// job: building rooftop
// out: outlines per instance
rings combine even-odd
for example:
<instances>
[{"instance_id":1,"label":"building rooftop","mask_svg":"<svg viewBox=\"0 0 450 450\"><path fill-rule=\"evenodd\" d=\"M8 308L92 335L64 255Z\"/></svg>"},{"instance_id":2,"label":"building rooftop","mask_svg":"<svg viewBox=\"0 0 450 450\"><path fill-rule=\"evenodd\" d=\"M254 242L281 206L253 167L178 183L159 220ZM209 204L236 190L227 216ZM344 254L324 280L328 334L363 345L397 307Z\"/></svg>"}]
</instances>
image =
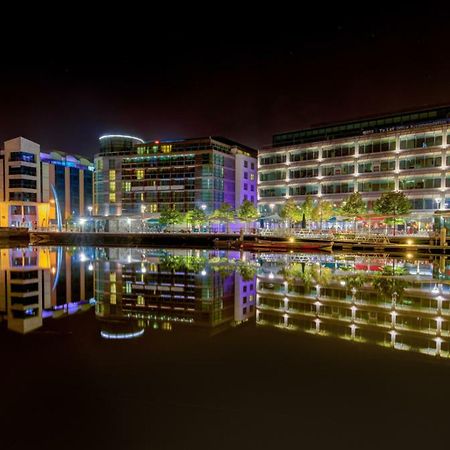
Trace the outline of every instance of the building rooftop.
<instances>
[{"instance_id":1,"label":"building rooftop","mask_svg":"<svg viewBox=\"0 0 450 450\"><path fill-rule=\"evenodd\" d=\"M312 127L289 132L273 134L272 145L276 147L343 138L399 129L405 129L422 124L439 123L446 123L450 121L450 105L445 105L432 108L413 110L374 116L360 118L348 121L322 124Z\"/></svg>"}]
</instances>

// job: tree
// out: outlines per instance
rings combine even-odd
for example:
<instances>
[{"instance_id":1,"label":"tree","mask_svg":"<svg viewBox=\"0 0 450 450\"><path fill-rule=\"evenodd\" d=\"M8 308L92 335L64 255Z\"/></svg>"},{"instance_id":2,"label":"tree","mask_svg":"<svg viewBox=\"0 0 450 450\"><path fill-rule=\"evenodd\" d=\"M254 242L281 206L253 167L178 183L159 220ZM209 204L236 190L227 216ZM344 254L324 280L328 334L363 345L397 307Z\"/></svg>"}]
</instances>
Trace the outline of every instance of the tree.
<instances>
[{"instance_id":1,"label":"tree","mask_svg":"<svg viewBox=\"0 0 450 450\"><path fill-rule=\"evenodd\" d=\"M313 218L313 212L315 207L313 198L309 195L307 195L305 201L300 205L300 209L306 220L312 220Z\"/></svg>"},{"instance_id":2,"label":"tree","mask_svg":"<svg viewBox=\"0 0 450 450\"><path fill-rule=\"evenodd\" d=\"M202 209L196 208L186 213L185 218L186 223L191 225L192 226L196 227L197 226L199 227L206 224L208 222L208 218L204 211Z\"/></svg>"},{"instance_id":3,"label":"tree","mask_svg":"<svg viewBox=\"0 0 450 450\"><path fill-rule=\"evenodd\" d=\"M312 219L315 221L320 221L320 226L322 229L322 221L328 221L334 214L333 204L328 201L320 199L316 204L313 209L312 214Z\"/></svg>"},{"instance_id":4,"label":"tree","mask_svg":"<svg viewBox=\"0 0 450 450\"><path fill-rule=\"evenodd\" d=\"M237 215L238 219L242 221L246 224L246 228L247 228L247 224L250 223L254 222L258 219L259 215L259 213L255 205L251 202L247 200L244 200L244 201L238 209L237 211Z\"/></svg>"},{"instance_id":5,"label":"tree","mask_svg":"<svg viewBox=\"0 0 450 450\"><path fill-rule=\"evenodd\" d=\"M380 198L375 201L374 206L374 211L381 214L386 215L393 215L394 219L390 221L394 223L394 236L396 231L395 216L398 215L404 215L409 213L411 208L411 203L404 193L399 191L392 191L383 193ZM386 222L389 223L389 218Z\"/></svg>"},{"instance_id":6,"label":"tree","mask_svg":"<svg viewBox=\"0 0 450 450\"><path fill-rule=\"evenodd\" d=\"M177 224L182 223L184 218L182 213L177 210L168 208L162 211L161 211L159 220L160 224L164 226L168 226L172 225L173 227Z\"/></svg>"},{"instance_id":7,"label":"tree","mask_svg":"<svg viewBox=\"0 0 450 450\"><path fill-rule=\"evenodd\" d=\"M222 203L220 207L212 212L214 213L209 216L209 220L214 221L221 223L225 223L227 232L228 234L230 231L230 223L234 221L235 213L230 204L226 203Z\"/></svg>"},{"instance_id":8,"label":"tree","mask_svg":"<svg viewBox=\"0 0 450 450\"><path fill-rule=\"evenodd\" d=\"M355 192L348 196L347 198L342 204L340 208L340 213L345 216L352 218L354 221L354 228L356 232L356 218L357 216L366 212L366 206L359 192Z\"/></svg>"},{"instance_id":9,"label":"tree","mask_svg":"<svg viewBox=\"0 0 450 450\"><path fill-rule=\"evenodd\" d=\"M283 205L280 212L280 217L285 220L289 222L289 225L300 222L302 219L302 212L296 202L292 199L287 199Z\"/></svg>"}]
</instances>

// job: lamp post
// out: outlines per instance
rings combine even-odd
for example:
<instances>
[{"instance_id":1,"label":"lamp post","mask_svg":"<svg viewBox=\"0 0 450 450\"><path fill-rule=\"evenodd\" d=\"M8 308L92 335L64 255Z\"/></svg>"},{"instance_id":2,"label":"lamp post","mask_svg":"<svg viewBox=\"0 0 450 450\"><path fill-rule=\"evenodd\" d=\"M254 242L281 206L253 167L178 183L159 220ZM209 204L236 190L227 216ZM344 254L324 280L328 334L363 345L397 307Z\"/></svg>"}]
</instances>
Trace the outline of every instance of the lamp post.
<instances>
[{"instance_id":1,"label":"lamp post","mask_svg":"<svg viewBox=\"0 0 450 450\"><path fill-rule=\"evenodd\" d=\"M206 214L207 205L203 203L200 207L205 214ZM210 228L210 224L208 220L209 230ZM200 229L201 231L201 228Z\"/></svg>"},{"instance_id":2,"label":"lamp post","mask_svg":"<svg viewBox=\"0 0 450 450\"><path fill-rule=\"evenodd\" d=\"M90 204L87 208L89 212L89 215L92 216L92 212L93 208Z\"/></svg>"}]
</instances>

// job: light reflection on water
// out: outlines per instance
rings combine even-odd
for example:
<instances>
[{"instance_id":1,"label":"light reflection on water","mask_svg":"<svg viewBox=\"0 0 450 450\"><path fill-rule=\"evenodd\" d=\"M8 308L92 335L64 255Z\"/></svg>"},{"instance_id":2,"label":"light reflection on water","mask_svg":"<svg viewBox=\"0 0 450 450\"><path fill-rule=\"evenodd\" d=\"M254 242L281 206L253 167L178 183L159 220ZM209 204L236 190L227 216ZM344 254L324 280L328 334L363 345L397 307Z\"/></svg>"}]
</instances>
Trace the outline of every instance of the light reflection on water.
<instances>
[{"instance_id":1,"label":"light reflection on water","mask_svg":"<svg viewBox=\"0 0 450 450\"><path fill-rule=\"evenodd\" d=\"M260 327L325 336L448 358L450 354L450 291L446 257L423 259L396 259L382 255L368 256L330 254L256 254L228 251L107 248L41 248L4 249L0 251L0 317L5 328L15 332L26 333L38 330L48 320L61 319L75 313L83 313L94 308L100 336L105 339L137 339L148 332L177 330L186 327L205 330L211 335L242 324L255 323Z\"/></svg>"}]
</instances>

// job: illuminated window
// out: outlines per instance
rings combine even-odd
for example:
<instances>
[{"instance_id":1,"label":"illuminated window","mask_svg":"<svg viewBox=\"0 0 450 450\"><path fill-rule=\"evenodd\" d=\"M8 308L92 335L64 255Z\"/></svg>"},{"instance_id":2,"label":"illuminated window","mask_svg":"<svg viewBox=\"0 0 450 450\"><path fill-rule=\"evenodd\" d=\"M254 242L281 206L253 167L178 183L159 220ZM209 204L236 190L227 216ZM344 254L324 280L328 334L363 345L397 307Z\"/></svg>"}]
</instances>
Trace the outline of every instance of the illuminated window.
<instances>
[{"instance_id":1,"label":"illuminated window","mask_svg":"<svg viewBox=\"0 0 450 450\"><path fill-rule=\"evenodd\" d=\"M111 202L115 202L116 200L116 195L113 191L113 193L110 193L109 196L109 201Z\"/></svg>"},{"instance_id":2,"label":"illuminated window","mask_svg":"<svg viewBox=\"0 0 450 450\"><path fill-rule=\"evenodd\" d=\"M131 182L124 182L123 185L123 190L126 192L130 192L131 190Z\"/></svg>"},{"instance_id":3,"label":"illuminated window","mask_svg":"<svg viewBox=\"0 0 450 450\"><path fill-rule=\"evenodd\" d=\"M170 153L172 150L172 145L168 144L170 145L161 145L161 149L162 153Z\"/></svg>"},{"instance_id":4,"label":"illuminated window","mask_svg":"<svg viewBox=\"0 0 450 450\"><path fill-rule=\"evenodd\" d=\"M110 297L110 304L111 304L115 305L116 303L116 294L111 294Z\"/></svg>"},{"instance_id":5,"label":"illuminated window","mask_svg":"<svg viewBox=\"0 0 450 450\"><path fill-rule=\"evenodd\" d=\"M109 170L109 177L110 181L115 181L116 177L116 173L115 170Z\"/></svg>"},{"instance_id":6,"label":"illuminated window","mask_svg":"<svg viewBox=\"0 0 450 450\"><path fill-rule=\"evenodd\" d=\"M144 171L145 173L144 169L137 169L136 172L136 177L139 181L140 180L144 178Z\"/></svg>"},{"instance_id":7,"label":"illuminated window","mask_svg":"<svg viewBox=\"0 0 450 450\"><path fill-rule=\"evenodd\" d=\"M137 298L137 305L142 306L145 304L144 299L145 298L141 295L138 295Z\"/></svg>"},{"instance_id":8,"label":"illuminated window","mask_svg":"<svg viewBox=\"0 0 450 450\"><path fill-rule=\"evenodd\" d=\"M116 186L114 182L111 182L110 185L110 192L115 192L116 190L116 188L115 190Z\"/></svg>"},{"instance_id":9,"label":"illuminated window","mask_svg":"<svg viewBox=\"0 0 450 450\"><path fill-rule=\"evenodd\" d=\"M129 281L127 281L125 285L125 293L130 294L132 291L132 283Z\"/></svg>"},{"instance_id":10,"label":"illuminated window","mask_svg":"<svg viewBox=\"0 0 450 450\"><path fill-rule=\"evenodd\" d=\"M154 213L158 211L158 207L156 203L151 203L153 204L150 204L148 208L149 212Z\"/></svg>"},{"instance_id":11,"label":"illuminated window","mask_svg":"<svg viewBox=\"0 0 450 450\"><path fill-rule=\"evenodd\" d=\"M116 293L116 283L114 282L115 283L111 283L110 286L110 292L112 293Z\"/></svg>"},{"instance_id":12,"label":"illuminated window","mask_svg":"<svg viewBox=\"0 0 450 450\"><path fill-rule=\"evenodd\" d=\"M252 180L252 182L255 178L255 176L252 172L250 175L250 180Z\"/></svg>"},{"instance_id":13,"label":"illuminated window","mask_svg":"<svg viewBox=\"0 0 450 450\"><path fill-rule=\"evenodd\" d=\"M116 280L116 274L117 273L114 272L110 273L110 280L111 282L115 282Z\"/></svg>"}]
</instances>

